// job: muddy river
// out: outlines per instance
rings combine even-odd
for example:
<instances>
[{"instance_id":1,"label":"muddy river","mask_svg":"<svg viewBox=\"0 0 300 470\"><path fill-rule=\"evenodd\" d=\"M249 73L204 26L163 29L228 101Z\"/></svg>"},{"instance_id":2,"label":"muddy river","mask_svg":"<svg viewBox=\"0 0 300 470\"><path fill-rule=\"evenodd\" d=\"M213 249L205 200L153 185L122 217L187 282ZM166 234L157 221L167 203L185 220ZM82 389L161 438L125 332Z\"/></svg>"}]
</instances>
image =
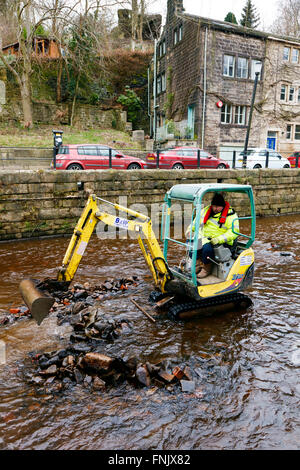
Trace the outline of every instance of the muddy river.
<instances>
[{"instance_id":1,"label":"muddy river","mask_svg":"<svg viewBox=\"0 0 300 470\"><path fill-rule=\"evenodd\" d=\"M167 389L145 388L137 389L127 383L104 392L90 392L80 384L59 394L37 393L36 388L25 381L22 372L30 351L50 351L64 347L69 342L70 328L66 323L58 327L54 313L38 327L32 319L26 318L0 328L0 339L6 343L6 364L0 366L0 449L123 449L127 450L216 449L300 449L300 298L299 294L300 276L300 216L258 219L255 245L256 265L254 283L248 293L254 304L244 313L231 312L185 321L174 322L166 319L152 323L131 303L129 294L125 292L103 302L103 312L126 313L134 328L106 347L109 354L121 350L128 355L134 355L145 361L155 362L166 359L186 364L193 370L198 370L195 378L198 394L170 393ZM17 285L23 277L54 277L68 243L67 237L54 239L0 243L0 312L22 304ZM153 285L136 241L102 241L93 237L76 276L76 281L103 281L110 277L118 278L135 274L143 280L134 291L134 298L146 308ZM173 252L174 260L179 255Z\"/></svg>"}]
</instances>

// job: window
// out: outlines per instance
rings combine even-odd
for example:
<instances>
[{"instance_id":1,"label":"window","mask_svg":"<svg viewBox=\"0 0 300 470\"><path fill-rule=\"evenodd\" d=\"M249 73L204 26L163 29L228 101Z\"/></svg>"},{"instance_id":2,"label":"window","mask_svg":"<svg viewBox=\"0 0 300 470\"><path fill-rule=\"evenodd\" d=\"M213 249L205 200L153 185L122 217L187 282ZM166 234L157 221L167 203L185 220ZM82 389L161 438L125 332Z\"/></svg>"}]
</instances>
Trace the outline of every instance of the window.
<instances>
[{"instance_id":1,"label":"window","mask_svg":"<svg viewBox=\"0 0 300 470\"><path fill-rule=\"evenodd\" d=\"M261 80L262 70L262 62L259 60L252 60L251 63L251 79L254 80L255 80L255 74L256 66L258 67L260 63L260 70L261 70L259 75L258 80Z\"/></svg>"},{"instance_id":2,"label":"window","mask_svg":"<svg viewBox=\"0 0 300 470\"><path fill-rule=\"evenodd\" d=\"M228 55L224 55L224 56L223 75L226 76L230 77L234 77L234 73L235 59L233 56Z\"/></svg>"},{"instance_id":3,"label":"window","mask_svg":"<svg viewBox=\"0 0 300 470\"><path fill-rule=\"evenodd\" d=\"M293 102L294 100L294 91L295 91L294 87L289 87L289 102Z\"/></svg>"},{"instance_id":4,"label":"window","mask_svg":"<svg viewBox=\"0 0 300 470\"><path fill-rule=\"evenodd\" d=\"M164 38L160 43L159 46L159 57L162 57L166 52L166 42Z\"/></svg>"},{"instance_id":5,"label":"window","mask_svg":"<svg viewBox=\"0 0 300 470\"><path fill-rule=\"evenodd\" d=\"M157 94L161 93L161 76L158 76L157 79Z\"/></svg>"},{"instance_id":6,"label":"window","mask_svg":"<svg viewBox=\"0 0 300 470\"><path fill-rule=\"evenodd\" d=\"M297 99L299 105L300 102L300 86L298 89L298 96Z\"/></svg>"},{"instance_id":7,"label":"window","mask_svg":"<svg viewBox=\"0 0 300 470\"><path fill-rule=\"evenodd\" d=\"M232 121L232 106L228 104L224 104L222 107L221 112L221 123L228 124L230 124Z\"/></svg>"},{"instance_id":8,"label":"window","mask_svg":"<svg viewBox=\"0 0 300 470\"><path fill-rule=\"evenodd\" d=\"M295 125L295 140L300 140L300 125Z\"/></svg>"},{"instance_id":9,"label":"window","mask_svg":"<svg viewBox=\"0 0 300 470\"><path fill-rule=\"evenodd\" d=\"M294 63L298 63L299 55L299 50L297 49L292 49L292 56L291 61Z\"/></svg>"},{"instance_id":10,"label":"window","mask_svg":"<svg viewBox=\"0 0 300 470\"><path fill-rule=\"evenodd\" d=\"M176 45L178 41L178 33L176 28L174 31L174 45Z\"/></svg>"},{"instance_id":11,"label":"window","mask_svg":"<svg viewBox=\"0 0 300 470\"><path fill-rule=\"evenodd\" d=\"M234 123L240 125L245 125L246 119L246 107L244 106L236 106L235 109L235 116Z\"/></svg>"},{"instance_id":12,"label":"window","mask_svg":"<svg viewBox=\"0 0 300 470\"><path fill-rule=\"evenodd\" d=\"M59 154L69 154L69 147L67 146L60 146L59 149Z\"/></svg>"},{"instance_id":13,"label":"window","mask_svg":"<svg viewBox=\"0 0 300 470\"><path fill-rule=\"evenodd\" d=\"M287 87L286 85L282 85L281 88L280 100L285 101L286 101L287 91Z\"/></svg>"},{"instance_id":14,"label":"window","mask_svg":"<svg viewBox=\"0 0 300 470\"><path fill-rule=\"evenodd\" d=\"M161 91L165 91L166 89L166 76L164 71L161 76Z\"/></svg>"},{"instance_id":15,"label":"window","mask_svg":"<svg viewBox=\"0 0 300 470\"><path fill-rule=\"evenodd\" d=\"M248 78L248 60L245 58L240 58L239 56L238 60L237 69L237 77L240 78Z\"/></svg>"},{"instance_id":16,"label":"window","mask_svg":"<svg viewBox=\"0 0 300 470\"><path fill-rule=\"evenodd\" d=\"M83 155L89 155L96 156L98 154L96 146L88 146L84 147L78 147L78 154Z\"/></svg>"},{"instance_id":17,"label":"window","mask_svg":"<svg viewBox=\"0 0 300 470\"><path fill-rule=\"evenodd\" d=\"M180 25L178 31L178 40L180 41L182 40L183 32L183 27L184 26Z\"/></svg>"},{"instance_id":18,"label":"window","mask_svg":"<svg viewBox=\"0 0 300 470\"><path fill-rule=\"evenodd\" d=\"M291 135L292 127L291 125L287 125L286 132L286 139L291 139Z\"/></svg>"},{"instance_id":19,"label":"window","mask_svg":"<svg viewBox=\"0 0 300 470\"><path fill-rule=\"evenodd\" d=\"M283 55L283 59L288 61L290 57L290 48L288 47L284 47Z\"/></svg>"}]
</instances>

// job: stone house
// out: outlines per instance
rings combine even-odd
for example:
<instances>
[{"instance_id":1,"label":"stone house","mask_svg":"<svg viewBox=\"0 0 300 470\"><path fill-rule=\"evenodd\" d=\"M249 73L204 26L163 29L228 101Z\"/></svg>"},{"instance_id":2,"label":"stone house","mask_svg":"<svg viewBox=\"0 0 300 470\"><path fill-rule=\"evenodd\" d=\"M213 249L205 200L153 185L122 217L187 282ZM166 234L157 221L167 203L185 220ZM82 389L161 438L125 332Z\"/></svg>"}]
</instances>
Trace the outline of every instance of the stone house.
<instances>
[{"instance_id":1,"label":"stone house","mask_svg":"<svg viewBox=\"0 0 300 470\"><path fill-rule=\"evenodd\" d=\"M203 18L185 13L182 0L168 0L166 23L157 45L154 60L153 127L157 140L163 139L166 128L170 128L170 122L176 126L178 134L197 140L201 147L231 160L233 150L243 150L249 116L255 76L255 67L259 66L260 72L248 147L267 147L275 149L285 155L300 149L300 40L295 38L286 38L224 22Z\"/></svg>"}]
</instances>

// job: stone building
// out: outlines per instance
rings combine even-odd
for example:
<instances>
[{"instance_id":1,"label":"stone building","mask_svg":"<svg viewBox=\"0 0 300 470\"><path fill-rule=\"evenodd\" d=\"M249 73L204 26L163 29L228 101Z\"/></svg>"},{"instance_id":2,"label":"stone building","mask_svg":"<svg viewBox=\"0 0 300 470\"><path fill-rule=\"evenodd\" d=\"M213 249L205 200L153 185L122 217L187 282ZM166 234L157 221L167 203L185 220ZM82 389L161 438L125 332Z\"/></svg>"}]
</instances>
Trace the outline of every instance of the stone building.
<instances>
[{"instance_id":1,"label":"stone building","mask_svg":"<svg viewBox=\"0 0 300 470\"><path fill-rule=\"evenodd\" d=\"M260 69L248 147L266 147L273 148L285 155L300 149L300 39L281 37L225 22L203 18L185 13L182 0L168 0L166 23L156 48L154 72L153 125L157 140L162 139L167 128L181 136L196 139L202 147L231 160L233 150L243 150L249 116L256 68Z\"/></svg>"}]
</instances>

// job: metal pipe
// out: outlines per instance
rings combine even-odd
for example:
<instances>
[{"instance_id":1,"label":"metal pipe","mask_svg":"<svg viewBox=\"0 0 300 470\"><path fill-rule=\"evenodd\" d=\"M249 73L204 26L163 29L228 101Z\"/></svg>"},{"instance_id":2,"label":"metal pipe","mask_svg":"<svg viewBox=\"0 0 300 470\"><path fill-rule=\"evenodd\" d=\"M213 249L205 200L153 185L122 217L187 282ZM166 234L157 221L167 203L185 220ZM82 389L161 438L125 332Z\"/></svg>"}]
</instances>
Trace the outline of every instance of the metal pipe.
<instances>
[{"instance_id":1,"label":"metal pipe","mask_svg":"<svg viewBox=\"0 0 300 470\"><path fill-rule=\"evenodd\" d=\"M206 26L205 33L204 56L204 60L203 81L203 101L202 118L202 122L201 143L201 147L203 150L204 146L204 141L205 121L206 102L207 82L207 70L206 72L207 64L207 34L208 30Z\"/></svg>"},{"instance_id":2,"label":"metal pipe","mask_svg":"<svg viewBox=\"0 0 300 470\"><path fill-rule=\"evenodd\" d=\"M150 69L148 66L147 73L148 85L147 89L148 105L148 113L149 121L150 137L152 137L152 118L150 106Z\"/></svg>"},{"instance_id":3,"label":"metal pipe","mask_svg":"<svg viewBox=\"0 0 300 470\"><path fill-rule=\"evenodd\" d=\"M154 58L153 56L154 64L154 73L153 92L153 133L154 143L156 140L156 124L157 119L156 114L156 105L157 85L157 70L156 55L157 41L155 38L154 43Z\"/></svg>"},{"instance_id":4,"label":"metal pipe","mask_svg":"<svg viewBox=\"0 0 300 470\"><path fill-rule=\"evenodd\" d=\"M247 161L247 156L248 144L250 132L253 111L255 100L256 91L257 87L258 79L260 72L256 72L255 74L255 78L252 96L250 112L246 136L244 147L243 156L243 162L242 167L246 169Z\"/></svg>"}]
</instances>

